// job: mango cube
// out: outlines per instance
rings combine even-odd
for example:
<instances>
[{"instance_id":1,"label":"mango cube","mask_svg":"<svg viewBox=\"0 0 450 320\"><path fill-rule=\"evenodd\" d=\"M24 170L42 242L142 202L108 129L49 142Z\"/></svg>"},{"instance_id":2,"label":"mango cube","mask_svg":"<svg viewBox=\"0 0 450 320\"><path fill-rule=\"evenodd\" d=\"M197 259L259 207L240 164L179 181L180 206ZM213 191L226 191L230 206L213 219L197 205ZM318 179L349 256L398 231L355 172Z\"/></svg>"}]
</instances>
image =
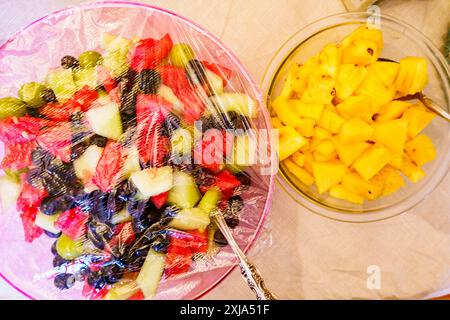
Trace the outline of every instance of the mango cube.
<instances>
[{"instance_id":1,"label":"mango cube","mask_svg":"<svg viewBox=\"0 0 450 320\"><path fill-rule=\"evenodd\" d=\"M312 164L313 174L317 188L319 193L322 194L327 191L332 187L336 185L341 181L345 174L347 170L346 166L338 161L332 161L330 162L313 162Z\"/></svg>"},{"instance_id":2,"label":"mango cube","mask_svg":"<svg viewBox=\"0 0 450 320\"><path fill-rule=\"evenodd\" d=\"M395 120L390 120L374 124L374 128L375 128L372 139L373 141L378 142L389 148L392 152L399 154L403 153L404 148L407 136L408 121L402 119Z\"/></svg>"},{"instance_id":3,"label":"mango cube","mask_svg":"<svg viewBox=\"0 0 450 320\"><path fill-rule=\"evenodd\" d=\"M353 167L364 179L368 180L381 170L390 160L390 152L387 148L380 144L375 144L363 153L359 159L354 162Z\"/></svg>"},{"instance_id":4,"label":"mango cube","mask_svg":"<svg viewBox=\"0 0 450 320\"><path fill-rule=\"evenodd\" d=\"M357 142L365 141L369 140L372 136L374 131L373 127L371 126L361 119L357 117L352 118L344 123L338 136L340 144L345 144Z\"/></svg>"},{"instance_id":5,"label":"mango cube","mask_svg":"<svg viewBox=\"0 0 450 320\"><path fill-rule=\"evenodd\" d=\"M423 134L417 136L410 141L406 143L405 148L406 153L407 153L414 163L420 166L435 159L436 155L436 150L433 143L429 137Z\"/></svg>"}]
</instances>

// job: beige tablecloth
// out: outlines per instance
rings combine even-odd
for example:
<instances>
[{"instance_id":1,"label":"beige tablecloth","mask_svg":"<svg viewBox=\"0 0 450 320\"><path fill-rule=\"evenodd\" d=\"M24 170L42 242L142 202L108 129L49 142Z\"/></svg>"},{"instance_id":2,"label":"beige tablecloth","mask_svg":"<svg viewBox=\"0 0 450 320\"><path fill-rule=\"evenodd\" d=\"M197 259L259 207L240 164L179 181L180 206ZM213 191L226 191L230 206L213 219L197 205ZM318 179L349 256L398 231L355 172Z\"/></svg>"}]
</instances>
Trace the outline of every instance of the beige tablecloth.
<instances>
[{"instance_id":1,"label":"beige tablecloth","mask_svg":"<svg viewBox=\"0 0 450 320\"><path fill-rule=\"evenodd\" d=\"M450 178L448 175L439 188L428 198L410 212L385 221L366 224L351 224L332 221L318 216L295 204L280 188L276 188L271 215L273 245L253 258L265 276L267 284L281 298L287 299L334 298L419 298L450 293ZM339 0L314 1L280 0L173 0L148 1L140 0L173 10L198 22L222 39L237 55L246 66L256 81L260 81L267 64L279 46L298 29L320 17L345 11ZM440 46L450 18L450 4L449 0L415 1L385 0L382 5L382 12L398 17L414 25ZM252 299L253 295L246 287L238 272L234 273L204 298L209 299ZM8 28L18 27L45 12L25 13L16 9L15 20ZM76 0L65 0L59 1L39 0L41 7L48 11L72 3L84 2ZM18 294L4 283L0 283L0 298L20 298ZM0 18L8 13L8 2L33 2L31 1L5 1L0 6ZM380 284L380 289L368 289L368 281L370 286ZM374 280L373 275L379 271L380 278ZM2 30L0 38L6 36Z\"/></svg>"}]
</instances>

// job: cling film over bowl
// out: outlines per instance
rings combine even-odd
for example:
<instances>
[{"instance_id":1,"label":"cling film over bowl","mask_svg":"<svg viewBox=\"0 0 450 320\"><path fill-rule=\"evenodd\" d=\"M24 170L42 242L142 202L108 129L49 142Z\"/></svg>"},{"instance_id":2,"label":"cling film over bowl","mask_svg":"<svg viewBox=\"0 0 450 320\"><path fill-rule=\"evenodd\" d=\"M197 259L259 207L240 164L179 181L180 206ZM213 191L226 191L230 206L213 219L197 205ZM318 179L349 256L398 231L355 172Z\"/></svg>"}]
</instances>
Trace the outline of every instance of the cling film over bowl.
<instances>
[{"instance_id":1,"label":"cling film over bowl","mask_svg":"<svg viewBox=\"0 0 450 320\"><path fill-rule=\"evenodd\" d=\"M0 179L2 210L0 228L2 244L0 251L0 273L17 288L31 298L82 299L165 299L196 298L222 279L237 261L211 216L222 213L241 248L247 249L254 243L268 209L272 187L272 158L265 111L261 109L259 93L237 60L219 43L202 29L175 15L147 6L110 3L60 11L29 26L0 48L0 139L3 143L1 168L5 173Z\"/></svg>"}]
</instances>

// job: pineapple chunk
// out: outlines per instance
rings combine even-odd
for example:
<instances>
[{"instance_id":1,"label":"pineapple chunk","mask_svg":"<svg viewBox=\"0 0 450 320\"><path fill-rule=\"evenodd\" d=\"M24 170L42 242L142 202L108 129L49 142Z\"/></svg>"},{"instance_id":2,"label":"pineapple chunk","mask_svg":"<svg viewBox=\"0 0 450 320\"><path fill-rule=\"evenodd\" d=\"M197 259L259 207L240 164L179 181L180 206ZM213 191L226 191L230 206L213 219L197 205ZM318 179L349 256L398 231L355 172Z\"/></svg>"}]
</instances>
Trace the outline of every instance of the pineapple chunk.
<instances>
[{"instance_id":1,"label":"pineapple chunk","mask_svg":"<svg viewBox=\"0 0 450 320\"><path fill-rule=\"evenodd\" d=\"M395 62L381 61L376 61L368 66L368 70L376 75L382 82L386 87L388 87L394 83L397 78L399 72L400 66L400 64Z\"/></svg>"},{"instance_id":2,"label":"pineapple chunk","mask_svg":"<svg viewBox=\"0 0 450 320\"><path fill-rule=\"evenodd\" d=\"M336 91L336 97L341 100L344 100L350 97L361 83L366 76L367 75L367 71L365 67L352 64L343 64L339 69L335 87Z\"/></svg>"},{"instance_id":3,"label":"pineapple chunk","mask_svg":"<svg viewBox=\"0 0 450 320\"><path fill-rule=\"evenodd\" d=\"M394 100L383 106L381 108L376 116L376 122L391 120L396 119L401 117L402 115L411 105L410 103L404 101Z\"/></svg>"},{"instance_id":4,"label":"pineapple chunk","mask_svg":"<svg viewBox=\"0 0 450 320\"><path fill-rule=\"evenodd\" d=\"M327 44L322 50L319 54L318 58L320 67L324 74L333 77L331 78L336 78L338 73L338 69L342 61L342 51L340 45L331 44Z\"/></svg>"},{"instance_id":5,"label":"pineapple chunk","mask_svg":"<svg viewBox=\"0 0 450 320\"><path fill-rule=\"evenodd\" d=\"M375 130L372 139L373 141L381 143L395 153L402 154L403 152L407 136L408 121L402 119L395 120L390 120L378 123L374 125Z\"/></svg>"},{"instance_id":6,"label":"pineapple chunk","mask_svg":"<svg viewBox=\"0 0 450 320\"><path fill-rule=\"evenodd\" d=\"M338 136L340 144L345 144L357 142L365 141L369 140L372 136L374 131L373 127L368 124L361 119L357 117L351 119L344 123Z\"/></svg>"},{"instance_id":7,"label":"pineapple chunk","mask_svg":"<svg viewBox=\"0 0 450 320\"><path fill-rule=\"evenodd\" d=\"M328 131L320 127L316 126L314 129L314 135L313 133L314 138L321 140L330 139L332 136L332 134Z\"/></svg>"},{"instance_id":8,"label":"pineapple chunk","mask_svg":"<svg viewBox=\"0 0 450 320\"><path fill-rule=\"evenodd\" d=\"M299 115L297 114L293 105L293 104L290 102L294 100L287 100L281 97L277 97L273 102L273 108L275 111L279 119L286 125L294 128L299 126L301 123L301 119Z\"/></svg>"},{"instance_id":9,"label":"pineapple chunk","mask_svg":"<svg viewBox=\"0 0 450 320\"><path fill-rule=\"evenodd\" d=\"M316 185L319 193L322 194L327 191L332 187L340 183L345 174L347 170L345 165L338 161L333 161L329 162L312 162L313 175L315 180Z\"/></svg>"},{"instance_id":10,"label":"pineapple chunk","mask_svg":"<svg viewBox=\"0 0 450 320\"><path fill-rule=\"evenodd\" d=\"M328 130L330 132L335 134L339 132L342 126L345 122L345 119L344 119L335 112L327 108L325 108L322 112L321 116L318 122L318 125L324 129Z\"/></svg>"},{"instance_id":11,"label":"pineapple chunk","mask_svg":"<svg viewBox=\"0 0 450 320\"><path fill-rule=\"evenodd\" d=\"M414 183L416 183L425 177L425 172L418 166L413 163L407 154L404 154L402 169L401 170L405 176L407 176L410 181Z\"/></svg>"},{"instance_id":12,"label":"pineapple chunk","mask_svg":"<svg viewBox=\"0 0 450 320\"><path fill-rule=\"evenodd\" d=\"M283 126L283 123L281 121L278 117L271 117L271 123L274 129L275 128L279 128Z\"/></svg>"},{"instance_id":13,"label":"pineapple chunk","mask_svg":"<svg viewBox=\"0 0 450 320\"><path fill-rule=\"evenodd\" d=\"M349 35L342 40L342 45L345 47L349 45L350 45L353 40L358 39L369 40L375 43L380 50L383 48L383 39L381 30L378 29L373 26L369 25L365 25L359 27L355 30Z\"/></svg>"},{"instance_id":14,"label":"pineapple chunk","mask_svg":"<svg viewBox=\"0 0 450 320\"><path fill-rule=\"evenodd\" d=\"M303 167L305 163L306 159L306 156L302 153L298 151L291 155L289 159L291 160L297 165L301 167Z\"/></svg>"},{"instance_id":15,"label":"pineapple chunk","mask_svg":"<svg viewBox=\"0 0 450 320\"><path fill-rule=\"evenodd\" d=\"M371 146L371 144L367 142L354 142L356 143L346 144L344 145L338 144L336 149L340 160L348 167L349 166L365 151Z\"/></svg>"},{"instance_id":16,"label":"pineapple chunk","mask_svg":"<svg viewBox=\"0 0 450 320\"><path fill-rule=\"evenodd\" d=\"M414 105L408 109L403 113L402 119L408 120L408 127L407 131L410 138L414 138L418 134L432 121L436 114L424 110L420 107Z\"/></svg>"},{"instance_id":17,"label":"pineapple chunk","mask_svg":"<svg viewBox=\"0 0 450 320\"><path fill-rule=\"evenodd\" d=\"M280 97L287 100L291 98L294 92L293 89L293 83L294 75L290 72L289 72L284 83L279 96Z\"/></svg>"},{"instance_id":18,"label":"pineapple chunk","mask_svg":"<svg viewBox=\"0 0 450 320\"><path fill-rule=\"evenodd\" d=\"M308 151L303 153L305 156L305 161L303 167L308 173L312 174L313 172L312 168L312 164L315 160L315 159L312 153Z\"/></svg>"},{"instance_id":19,"label":"pineapple chunk","mask_svg":"<svg viewBox=\"0 0 450 320\"><path fill-rule=\"evenodd\" d=\"M315 161L321 162L325 162L333 160L338 160L337 154L336 152L332 152L328 154L322 154L321 152L317 151L313 151L313 154Z\"/></svg>"},{"instance_id":20,"label":"pineapple chunk","mask_svg":"<svg viewBox=\"0 0 450 320\"><path fill-rule=\"evenodd\" d=\"M298 115L302 117L312 119L318 121L324 108L324 105L315 103L305 103L299 100L291 100L292 103Z\"/></svg>"},{"instance_id":21,"label":"pineapple chunk","mask_svg":"<svg viewBox=\"0 0 450 320\"><path fill-rule=\"evenodd\" d=\"M365 180L359 174L355 172L348 172L343 178L341 183L344 188L350 192L356 194L369 200L373 200L377 198L381 195L382 191L382 187L378 185Z\"/></svg>"},{"instance_id":22,"label":"pineapple chunk","mask_svg":"<svg viewBox=\"0 0 450 320\"><path fill-rule=\"evenodd\" d=\"M301 123L296 129L302 136L307 137L312 137L314 133L314 130L315 120L306 118L301 118Z\"/></svg>"},{"instance_id":23,"label":"pineapple chunk","mask_svg":"<svg viewBox=\"0 0 450 320\"><path fill-rule=\"evenodd\" d=\"M436 150L431 140L427 135L422 134L415 137L415 138L405 144L405 149L406 152L415 164L421 166L428 162L432 161L436 156Z\"/></svg>"},{"instance_id":24,"label":"pineapple chunk","mask_svg":"<svg viewBox=\"0 0 450 320\"><path fill-rule=\"evenodd\" d=\"M403 186L406 185L402 177L398 171L393 168L389 166L386 166L369 181L372 186L376 186L382 190L381 196L387 196L395 192Z\"/></svg>"},{"instance_id":25,"label":"pineapple chunk","mask_svg":"<svg viewBox=\"0 0 450 320\"><path fill-rule=\"evenodd\" d=\"M291 86L294 91L299 94L303 92L306 87L308 75L308 69L307 65L296 64L291 68L292 76Z\"/></svg>"},{"instance_id":26,"label":"pineapple chunk","mask_svg":"<svg viewBox=\"0 0 450 320\"><path fill-rule=\"evenodd\" d=\"M287 167L285 168L291 173L303 183L308 186L311 186L314 182L314 177L307 171L301 167L297 165L292 161L289 159L283 160L283 164Z\"/></svg>"},{"instance_id":27,"label":"pineapple chunk","mask_svg":"<svg viewBox=\"0 0 450 320\"><path fill-rule=\"evenodd\" d=\"M345 200L356 204L361 204L364 202L364 198L361 196L357 194L351 192L344 188L342 185L338 184L330 188L329 193L332 197Z\"/></svg>"},{"instance_id":28,"label":"pineapple chunk","mask_svg":"<svg viewBox=\"0 0 450 320\"><path fill-rule=\"evenodd\" d=\"M359 159L354 162L353 167L364 179L368 180L381 170L390 160L390 152L387 148L380 144L375 144L363 153Z\"/></svg>"},{"instance_id":29,"label":"pineapple chunk","mask_svg":"<svg viewBox=\"0 0 450 320\"><path fill-rule=\"evenodd\" d=\"M368 123L372 122L373 111L372 110L370 97L366 96L352 96L347 99L341 103L336 106L336 108L338 111L344 118L349 119L353 117L359 117Z\"/></svg>"},{"instance_id":30,"label":"pineapple chunk","mask_svg":"<svg viewBox=\"0 0 450 320\"><path fill-rule=\"evenodd\" d=\"M396 91L393 85L386 87L378 78L373 72L369 72L358 88L354 91L358 95L365 95L369 97L371 101L372 111L374 113L378 113L381 107L393 100L395 96Z\"/></svg>"},{"instance_id":31,"label":"pineapple chunk","mask_svg":"<svg viewBox=\"0 0 450 320\"><path fill-rule=\"evenodd\" d=\"M403 153L399 154L400 153L391 152L391 158L388 164L394 168L401 170L403 162Z\"/></svg>"},{"instance_id":32,"label":"pineapple chunk","mask_svg":"<svg viewBox=\"0 0 450 320\"><path fill-rule=\"evenodd\" d=\"M335 92L334 87L335 83L335 79L329 76L310 76L307 82L307 86L303 93L301 97L301 101L306 103L317 104L330 104L334 97Z\"/></svg>"},{"instance_id":33,"label":"pineapple chunk","mask_svg":"<svg viewBox=\"0 0 450 320\"><path fill-rule=\"evenodd\" d=\"M302 136L292 127L284 126L279 129L279 155L280 161L285 159L301 148L303 146L308 143L306 139Z\"/></svg>"},{"instance_id":34,"label":"pineapple chunk","mask_svg":"<svg viewBox=\"0 0 450 320\"><path fill-rule=\"evenodd\" d=\"M360 39L356 39L351 41L348 45L344 47L343 52L343 57L342 62L345 64L355 64L360 66L364 66L376 62L380 55L380 49L375 42L370 40Z\"/></svg>"},{"instance_id":35,"label":"pineapple chunk","mask_svg":"<svg viewBox=\"0 0 450 320\"><path fill-rule=\"evenodd\" d=\"M396 89L400 92L404 94L414 94L423 90L428 81L427 67L427 63L426 59L419 57L407 57L400 60L400 68L398 76L395 83Z\"/></svg>"},{"instance_id":36,"label":"pineapple chunk","mask_svg":"<svg viewBox=\"0 0 450 320\"><path fill-rule=\"evenodd\" d=\"M317 151L324 155L329 155L335 151L335 146L331 140L323 140L325 141L321 141L315 148L315 151Z\"/></svg>"}]
</instances>

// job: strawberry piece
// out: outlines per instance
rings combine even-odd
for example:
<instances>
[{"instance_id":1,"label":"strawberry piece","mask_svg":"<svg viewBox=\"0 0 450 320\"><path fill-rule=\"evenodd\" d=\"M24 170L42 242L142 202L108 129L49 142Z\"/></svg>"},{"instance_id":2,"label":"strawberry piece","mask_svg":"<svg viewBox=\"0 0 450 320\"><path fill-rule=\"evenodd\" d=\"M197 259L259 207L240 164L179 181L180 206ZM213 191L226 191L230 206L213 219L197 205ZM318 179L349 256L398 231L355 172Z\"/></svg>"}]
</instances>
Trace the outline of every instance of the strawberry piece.
<instances>
[{"instance_id":1,"label":"strawberry piece","mask_svg":"<svg viewBox=\"0 0 450 320\"><path fill-rule=\"evenodd\" d=\"M86 281L84 284L82 291L82 296L86 297L87 299L94 300L99 300L104 298L110 289L110 286L108 285L100 289L96 289L90 286Z\"/></svg>"},{"instance_id":2,"label":"strawberry piece","mask_svg":"<svg viewBox=\"0 0 450 320\"><path fill-rule=\"evenodd\" d=\"M159 70L162 82L162 83L170 88L175 92L185 89L191 88L190 83L187 78L185 69L180 67L166 65L160 67Z\"/></svg>"},{"instance_id":3,"label":"strawberry piece","mask_svg":"<svg viewBox=\"0 0 450 320\"><path fill-rule=\"evenodd\" d=\"M33 207L28 209L20 214L20 218L21 218L24 231L25 241L30 243L35 239L39 238L42 233L43 233L43 229L42 229L34 224L38 210L37 207Z\"/></svg>"},{"instance_id":4,"label":"strawberry piece","mask_svg":"<svg viewBox=\"0 0 450 320\"><path fill-rule=\"evenodd\" d=\"M127 299L128 300L144 300L145 298L145 297L142 291L140 290Z\"/></svg>"},{"instance_id":5,"label":"strawberry piece","mask_svg":"<svg viewBox=\"0 0 450 320\"><path fill-rule=\"evenodd\" d=\"M72 98L67 102L65 103L71 105L74 110L74 112L77 108L81 108L82 111L87 111L92 105L94 101L98 99L98 95L99 96L97 91L92 89L88 86L84 86L84 87L76 92Z\"/></svg>"},{"instance_id":6,"label":"strawberry piece","mask_svg":"<svg viewBox=\"0 0 450 320\"><path fill-rule=\"evenodd\" d=\"M170 243L167 249L165 274L168 277L179 275L188 272L189 269L192 263L192 256L193 252L191 247L187 241L183 238L171 237Z\"/></svg>"},{"instance_id":7,"label":"strawberry piece","mask_svg":"<svg viewBox=\"0 0 450 320\"><path fill-rule=\"evenodd\" d=\"M114 102L120 105L121 103L120 88L118 87L116 87L112 89L108 92L108 95L112 102Z\"/></svg>"},{"instance_id":8,"label":"strawberry piece","mask_svg":"<svg viewBox=\"0 0 450 320\"><path fill-rule=\"evenodd\" d=\"M173 108L172 104L163 98L157 95L145 94L138 94L136 102L136 113L137 121L140 126L145 125L153 127L157 124L163 123L165 116L171 112Z\"/></svg>"},{"instance_id":9,"label":"strawberry piece","mask_svg":"<svg viewBox=\"0 0 450 320\"><path fill-rule=\"evenodd\" d=\"M30 209L34 209L38 207L41 203L43 198L47 197L47 192L44 187L35 188L28 183L26 176L26 174L21 174L21 180L22 184L20 193L18 199L16 203L16 207L19 212L25 212Z\"/></svg>"},{"instance_id":10,"label":"strawberry piece","mask_svg":"<svg viewBox=\"0 0 450 320\"><path fill-rule=\"evenodd\" d=\"M44 106L40 109L40 113L44 115L48 118L52 120L59 121L66 121L70 119L70 117L74 112L76 110L72 104L66 102L65 104L57 103L49 103Z\"/></svg>"},{"instance_id":11,"label":"strawberry piece","mask_svg":"<svg viewBox=\"0 0 450 320\"><path fill-rule=\"evenodd\" d=\"M112 76L110 72L106 67L102 66L98 66L96 67L97 75L98 83L99 83L103 86L107 93L110 93L110 91L117 87L117 83Z\"/></svg>"},{"instance_id":12,"label":"strawberry piece","mask_svg":"<svg viewBox=\"0 0 450 320\"><path fill-rule=\"evenodd\" d=\"M223 170L223 171L216 175L215 179L216 179L214 186L218 187L222 192L224 192L232 190L239 186L241 184L239 180L229 171L227 170Z\"/></svg>"},{"instance_id":13,"label":"strawberry piece","mask_svg":"<svg viewBox=\"0 0 450 320\"><path fill-rule=\"evenodd\" d=\"M189 232L190 236L192 236L191 245L192 250L194 254L204 254L207 252L208 246L208 230L206 230L202 232L198 230L194 230Z\"/></svg>"},{"instance_id":14,"label":"strawberry piece","mask_svg":"<svg viewBox=\"0 0 450 320\"><path fill-rule=\"evenodd\" d=\"M5 156L2 161L0 167L2 169L9 169L14 171L29 167L32 164L31 155L36 146L36 142L34 141L27 142L16 144L5 144Z\"/></svg>"},{"instance_id":15,"label":"strawberry piece","mask_svg":"<svg viewBox=\"0 0 450 320\"><path fill-rule=\"evenodd\" d=\"M104 192L108 192L112 190L114 186L118 183L121 177L122 173L122 168L126 158L126 154L127 153L123 152L121 144L117 142L112 141L108 142L103 151L100 159L98 163L95 171L92 177L92 181L100 190Z\"/></svg>"},{"instance_id":16,"label":"strawberry piece","mask_svg":"<svg viewBox=\"0 0 450 320\"><path fill-rule=\"evenodd\" d=\"M70 162L71 158L71 141L72 137L71 126L70 122L61 122L54 126L46 128L40 131L37 140L40 146L47 151L64 162Z\"/></svg>"},{"instance_id":17,"label":"strawberry piece","mask_svg":"<svg viewBox=\"0 0 450 320\"><path fill-rule=\"evenodd\" d=\"M147 119L143 120L144 118L141 113L141 120L138 119L139 128L138 131L138 151L140 160L145 163L149 163L153 166L159 167L164 163L164 159L170 150L170 140L165 136L161 135L161 117L163 120L162 112L158 111L151 111Z\"/></svg>"},{"instance_id":18,"label":"strawberry piece","mask_svg":"<svg viewBox=\"0 0 450 320\"><path fill-rule=\"evenodd\" d=\"M172 48L173 44L172 40L169 34L167 34L159 40L148 38L150 39L144 39L139 42L134 51L131 61L131 68L136 71L139 72L146 69L152 69L162 62L169 53Z\"/></svg>"},{"instance_id":19,"label":"strawberry piece","mask_svg":"<svg viewBox=\"0 0 450 320\"><path fill-rule=\"evenodd\" d=\"M232 135L228 135L225 130L213 129L209 129L204 133L201 141L195 146L194 151L194 155L195 163L197 163L204 168L208 169L214 172L218 172L223 169L224 165L223 157L230 153L232 149Z\"/></svg>"},{"instance_id":20,"label":"strawberry piece","mask_svg":"<svg viewBox=\"0 0 450 320\"><path fill-rule=\"evenodd\" d=\"M225 67L221 65L205 61L201 61L204 67L217 75L222 79L224 88L227 85L229 78L230 80L233 74L232 70Z\"/></svg>"},{"instance_id":21,"label":"strawberry piece","mask_svg":"<svg viewBox=\"0 0 450 320\"><path fill-rule=\"evenodd\" d=\"M198 89L185 88L177 91L176 95L184 105L183 113L182 117L187 124L192 124L201 117L203 113L206 106L202 98L202 92Z\"/></svg>"},{"instance_id":22,"label":"strawberry piece","mask_svg":"<svg viewBox=\"0 0 450 320\"><path fill-rule=\"evenodd\" d=\"M86 224L89 218L85 213L78 208L73 208L62 213L55 222L54 224L56 228L62 231L62 232L73 240L77 240L81 238L86 232Z\"/></svg>"},{"instance_id":23,"label":"strawberry piece","mask_svg":"<svg viewBox=\"0 0 450 320\"><path fill-rule=\"evenodd\" d=\"M166 204L168 197L169 192L168 191L151 197L150 199L157 209L159 209L163 207Z\"/></svg>"},{"instance_id":24,"label":"strawberry piece","mask_svg":"<svg viewBox=\"0 0 450 320\"><path fill-rule=\"evenodd\" d=\"M13 144L26 142L34 140L42 127L51 123L47 120L25 116L23 117L13 117L6 119L0 121L0 140L7 144Z\"/></svg>"}]
</instances>

